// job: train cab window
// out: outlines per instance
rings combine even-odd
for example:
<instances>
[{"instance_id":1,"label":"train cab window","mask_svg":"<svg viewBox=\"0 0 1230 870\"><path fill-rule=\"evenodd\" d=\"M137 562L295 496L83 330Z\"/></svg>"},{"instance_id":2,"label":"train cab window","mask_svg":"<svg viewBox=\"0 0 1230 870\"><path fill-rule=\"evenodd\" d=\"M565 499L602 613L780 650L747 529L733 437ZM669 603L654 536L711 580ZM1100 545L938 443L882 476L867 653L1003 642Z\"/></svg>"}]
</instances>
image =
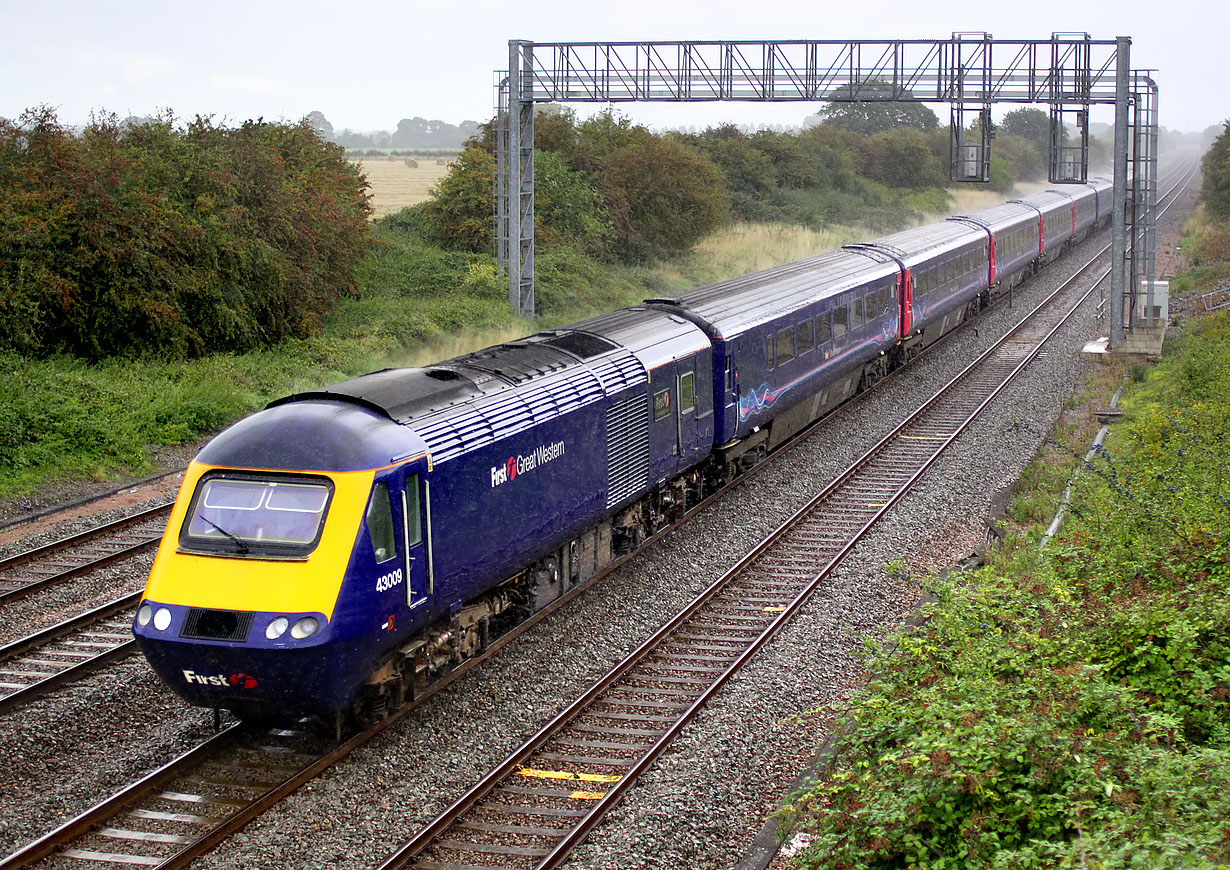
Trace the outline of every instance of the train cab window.
<instances>
[{"instance_id":1,"label":"train cab window","mask_svg":"<svg viewBox=\"0 0 1230 870\"><path fill-rule=\"evenodd\" d=\"M397 556L396 537L387 482L377 482L374 487L365 518L366 527L371 541L376 562L380 564Z\"/></svg>"},{"instance_id":2,"label":"train cab window","mask_svg":"<svg viewBox=\"0 0 1230 870\"><path fill-rule=\"evenodd\" d=\"M327 479L303 476L292 479L279 477L214 475L203 477L194 496L179 538L180 545L189 550L244 556L300 557L310 552L318 542L332 494L332 485Z\"/></svg>"},{"instance_id":3,"label":"train cab window","mask_svg":"<svg viewBox=\"0 0 1230 870\"><path fill-rule=\"evenodd\" d=\"M833 309L833 335L835 338L843 335L847 332L848 316L847 306L841 306Z\"/></svg>"},{"instance_id":4,"label":"train cab window","mask_svg":"<svg viewBox=\"0 0 1230 870\"><path fill-rule=\"evenodd\" d=\"M853 330L861 326L864 321L864 302L862 297L856 297L851 306L850 329Z\"/></svg>"},{"instance_id":5,"label":"train cab window","mask_svg":"<svg viewBox=\"0 0 1230 870\"><path fill-rule=\"evenodd\" d=\"M771 334L766 341L766 358L767 368L771 370L775 365L774 338Z\"/></svg>"},{"instance_id":6,"label":"train cab window","mask_svg":"<svg viewBox=\"0 0 1230 870\"><path fill-rule=\"evenodd\" d=\"M798 324L797 330L798 340L798 355L802 356L810 352L814 346L814 327L813 322L809 319Z\"/></svg>"},{"instance_id":7,"label":"train cab window","mask_svg":"<svg viewBox=\"0 0 1230 870\"><path fill-rule=\"evenodd\" d=\"M783 364L790 361L794 358L795 344L794 328L789 328L781 331L777 335L777 361L779 365Z\"/></svg>"},{"instance_id":8,"label":"train cab window","mask_svg":"<svg viewBox=\"0 0 1230 870\"><path fill-rule=\"evenodd\" d=\"M671 413L670 388L654 393L654 418L655 422L663 419Z\"/></svg>"},{"instance_id":9,"label":"train cab window","mask_svg":"<svg viewBox=\"0 0 1230 870\"><path fill-rule=\"evenodd\" d=\"M686 414L692 412L695 407L695 375L692 371L680 375L680 410L681 414Z\"/></svg>"},{"instance_id":10,"label":"train cab window","mask_svg":"<svg viewBox=\"0 0 1230 870\"><path fill-rule=\"evenodd\" d=\"M829 312L816 317L816 339L817 347L826 344L832 338L832 331L831 316Z\"/></svg>"},{"instance_id":11,"label":"train cab window","mask_svg":"<svg viewBox=\"0 0 1230 870\"><path fill-rule=\"evenodd\" d=\"M407 477L404 493L404 510L407 526L407 546L412 547L421 543L422 535L421 508L419 486L419 478L417 474Z\"/></svg>"}]
</instances>

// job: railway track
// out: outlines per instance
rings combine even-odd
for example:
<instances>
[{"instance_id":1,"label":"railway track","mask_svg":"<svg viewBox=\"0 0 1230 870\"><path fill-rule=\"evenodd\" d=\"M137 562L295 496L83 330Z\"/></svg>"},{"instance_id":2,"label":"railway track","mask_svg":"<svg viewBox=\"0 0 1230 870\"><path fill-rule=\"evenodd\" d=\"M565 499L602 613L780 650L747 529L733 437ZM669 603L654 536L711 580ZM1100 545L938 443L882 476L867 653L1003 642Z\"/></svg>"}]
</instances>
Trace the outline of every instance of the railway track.
<instances>
[{"instance_id":1,"label":"railway track","mask_svg":"<svg viewBox=\"0 0 1230 870\"><path fill-rule=\"evenodd\" d=\"M131 593L106 604L0 648L0 715L127 656L137 649L131 631L131 613L141 593Z\"/></svg>"},{"instance_id":2,"label":"railway track","mask_svg":"<svg viewBox=\"0 0 1230 870\"><path fill-rule=\"evenodd\" d=\"M973 421L1043 351L1046 344L1109 275L1109 268L1082 291L1076 280L1095 265L1103 249L1004 337L871 449L690 604L382 863L379 869L470 870L477 867L546 870L560 866L722 686L779 633L868 531L898 502Z\"/></svg>"},{"instance_id":3,"label":"railway track","mask_svg":"<svg viewBox=\"0 0 1230 870\"><path fill-rule=\"evenodd\" d=\"M579 740L549 735L555 742L533 767L519 762L509 794L519 795L523 808L551 810L523 817L526 824L471 819L460 827L502 841L526 834L537 838L519 858L536 861L548 857L540 838L579 842L607 810L594 814L606 801L616 802L639 771L647 768L660 751L739 665L771 638L806 599L807 591L794 591L801 578L838 543L832 520L799 531L790 544L797 549L766 556L765 544L747 558L764 555L760 575L749 575L728 593L706 592L689 611L693 625L655 653L653 667L630 675L631 684L607 698L603 722L581 720L589 728ZM430 687L419 699L379 725L329 750L315 734L288 729L261 733L242 726L234 727L1 862L0 869L31 866L48 859L62 867L67 859L168 867L184 866L416 707L513 639L506 635L485 654ZM899 469L885 479L851 486L847 491L866 509L882 505L860 530L865 531L899 496L890 493L901 477ZM935 455L956 436L931 429L902 434L896 439L916 458ZM812 589L854 544L848 540L831 559L827 570L812 578ZM533 625L583 590L579 589L524 625ZM477 863L489 867L501 852L483 851ZM569 787L566 798L536 792L558 792L561 783ZM559 770L574 763L591 765L588 770ZM404 866L407 859L395 856L384 866ZM832 492L848 478L848 472L825 491ZM681 626L682 614L663 630ZM590 811L567 804L580 800ZM683 705L685 718L673 715ZM922 473L924 464L905 485ZM851 530L861 521L848 520Z\"/></svg>"},{"instance_id":4,"label":"railway track","mask_svg":"<svg viewBox=\"0 0 1230 870\"><path fill-rule=\"evenodd\" d=\"M104 566L142 554L154 548L159 541L172 505L168 502L133 515L0 560L0 605L4 604Z\"/></svg>"}]
</instances>

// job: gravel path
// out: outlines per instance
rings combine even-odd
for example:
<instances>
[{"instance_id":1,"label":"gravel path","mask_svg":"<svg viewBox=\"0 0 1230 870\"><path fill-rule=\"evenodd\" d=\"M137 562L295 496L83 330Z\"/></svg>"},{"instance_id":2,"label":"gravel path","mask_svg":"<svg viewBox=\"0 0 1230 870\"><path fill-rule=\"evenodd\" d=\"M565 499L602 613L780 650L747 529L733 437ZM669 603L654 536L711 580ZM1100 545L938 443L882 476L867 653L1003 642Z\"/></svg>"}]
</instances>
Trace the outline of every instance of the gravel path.
<instances>
[{"instance_id":1,"label":"gravel path","mask_svg":"<svg viewBox=\"0 0 1230 870\"><path fill-rule=\"evenodd\" d=\"M211 868L371 868L742 555L977 354L1041 297L1040 287L1016 294L1012 310L1002 305L930 358L923 360L770 468L526 635L491 663L434 698L418 712L269 813L195 866ZM884 564L899 557L914 570L939 569L967 556L981 544L992 497L1010 487L1037 449L1039 439L1011 427L1015 420L1029 421L1032 431L1046 432L1089 364L1078 351L1100 331L1087 305L1052 349L1009 388L844 564L834 579L746 671L731 682L573 859L575 868L726 868L734 864L823 738L829 716L863 679L866 640L884 637L910 613L917 600L917 586L885 575ZM157 684L142 660L134 659L67 692L8 715L0 732L0 809L0 851L10 851L100 797L106 786L130 779L209 732L210 714L183 706ZM1096 248L1088 242L1034 284L1050 283Z\"/></svg>"}]
</instances>

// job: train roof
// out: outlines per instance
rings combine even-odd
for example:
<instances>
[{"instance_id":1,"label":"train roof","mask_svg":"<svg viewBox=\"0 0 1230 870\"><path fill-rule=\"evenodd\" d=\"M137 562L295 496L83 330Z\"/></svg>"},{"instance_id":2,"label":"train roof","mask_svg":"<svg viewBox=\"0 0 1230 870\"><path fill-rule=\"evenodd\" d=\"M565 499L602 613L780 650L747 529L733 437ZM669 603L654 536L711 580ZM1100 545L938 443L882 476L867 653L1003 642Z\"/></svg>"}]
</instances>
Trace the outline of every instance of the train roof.
<instances>
[{"instance_id":1,"label":"train roof","mask_svg":"<svg viewBox=\"0 0 1230 870\"><path fill-rule=\"evenodd\" d=\"M673 296L647 299L646 304L677 312L701 325L712 337L729 339L759 325L826 298L897 273L899 268L887 258L843 249L705 286Z\"/></svg>"},{"instance_id":2,"label":"train roof","mask_svg":"<svg viewBox=\"0 0 1230 870\"><path fill-rule=\"evenodd\" d=\"M962 215L955 215L948 218L951 222L967 221L983 226L996 233L1024 224L1037 227L1037 212L1022 203L1003 203Z\"/></svg>"},{"instance_id":3,"label":"train roof","mask_svg":"<svg viewBox=\"0 0 1230 870\"><path fill-rule=\"evenodd\" d=\"M457 357L426 368L398 368L382 370L318 389L295 394L272 402L269 409L318 403L349 403L409 428L419 436L437 463L648 381L648 371L673 360L709 347L708 339L699 328L678 315L642 308L615 311L559 330L545 332Z\"/></svg>"},{"instance_id":4,"label":"train roof","mask_svg":"<svg viewBox=\"0 0 1230 870\"><path fill-rule=\"evenodd\" d=\"M1068 195L1052 191L1044 191L1009 201L1035 207L1046 215L1062 208L1070 208L1072 204L1072 198Z\"/></svg>"},{"instance_id":5,"label":"train roof","mask_svg":"<svg viewBox=\"0 0 1230 870\"><path fill-rule=\"evenodd\" d=\"M870 249L886 253L900 260L907 266L925 258L930 258L949 250L955 250L971 243L986 239L986 232L967 223L946 221L912 228L859 245L847 247L862 249Z\"/></svg>"}]
</instances>

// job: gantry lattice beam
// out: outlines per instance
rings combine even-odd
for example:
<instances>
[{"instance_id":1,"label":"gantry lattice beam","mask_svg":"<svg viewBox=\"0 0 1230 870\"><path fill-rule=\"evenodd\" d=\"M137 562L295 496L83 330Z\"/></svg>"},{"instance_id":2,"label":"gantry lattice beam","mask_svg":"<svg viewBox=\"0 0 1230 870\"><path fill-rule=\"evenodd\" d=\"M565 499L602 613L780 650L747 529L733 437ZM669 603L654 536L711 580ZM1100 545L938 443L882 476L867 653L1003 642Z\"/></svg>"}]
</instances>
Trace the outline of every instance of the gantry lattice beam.
<instances>
[{"instance_id":1,"label":"gantry lattice beam","mask_svg":"<svg viewBox=\"0 0 1230 870\"><path fill-rule=\"evenodd\" d=\"M995 40L980 34L959 34L949 40L859 40L715 41L596 43L521 43L531 60L527 96L536 102L727 101L950 101L1114 103L1116 90L1115 67L1117 40L1093 40L1085 35L1058 35L1049 40Z\"/></svg>"},{"instance_id":2,"label":"gantry lattice beam","mask_svg":"<svg viewBox=\"0 0 1230 870\"><path fill-rule=\"evenodd\" d=\"M1151 217L1148 190L1134 191L1129 205L1127 186L1129 108L1133 102L1128 63L1131 39L1095 40L1087 34L1055 34L1047 40L998 40L981 33L959 33L946 40L827 40L538 43L510 40L507 75L500 79L497 132L497 253L501 266L508 269L510 305L525 317L534 316L533 163L533 106L545 102L823 102L906 101L952 103L961 115L995 103L1048 103L1055 118L1099 103L1116 106L1115 169L1116 189L1112 239L1113 269L1111 317L1111 346L1122 341L1125 305L1137 285L1139 255L1127 260L1128 223L1138 212L1147 224ZM1156 179L1156 113L1143 119L1138 108L1133 136L1133 164L1137 173ZM1082 151L1079 171L1057 175L1053 160L1052 181L1079 181L1086 177ZM989 156L974 146L975 157L965 163L985 166ZM1152 122L1151 133L1142 133L1142 125ZM1153 240L1144 232L1141 242Z\"/></svg>"}]
</instances>

